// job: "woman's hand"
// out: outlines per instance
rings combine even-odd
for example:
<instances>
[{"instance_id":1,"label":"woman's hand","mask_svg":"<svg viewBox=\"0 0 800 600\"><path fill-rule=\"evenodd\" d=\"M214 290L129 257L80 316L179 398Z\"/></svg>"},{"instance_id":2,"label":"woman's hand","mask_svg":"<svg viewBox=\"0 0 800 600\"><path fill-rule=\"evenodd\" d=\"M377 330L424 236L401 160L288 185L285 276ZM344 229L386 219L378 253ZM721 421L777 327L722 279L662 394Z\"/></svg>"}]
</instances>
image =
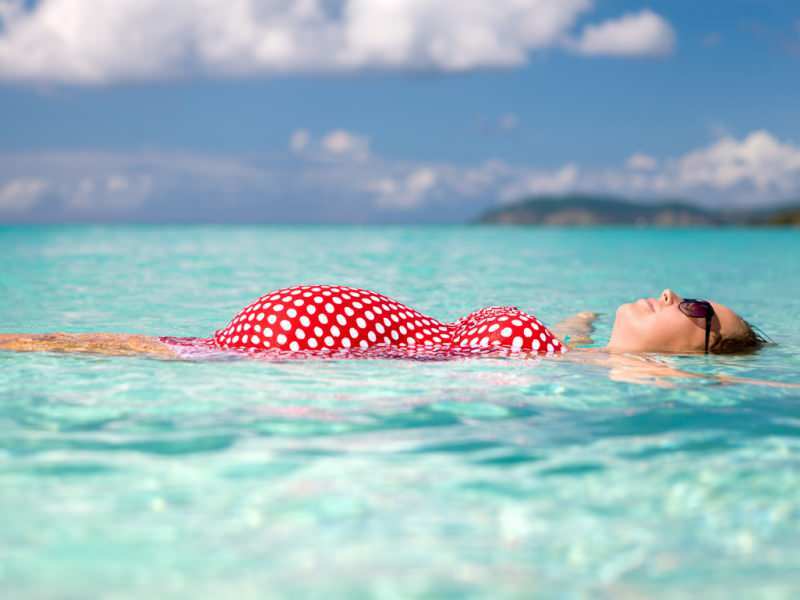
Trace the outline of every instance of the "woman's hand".
<instances>
[{"instance_id":1,"label":"woman's hand","mask_svg":"<svg viewBox=\"0 0 800 600\"><path fill-rule=\"evenodd\" d=\"M599 313L588 311L582 311L561 321L551 328L558 338L565 342L569 336L568 346L572 347L592 344L593 342L591 335L594 329L594 321L598 318Z\"/></svg>"}]
</instances>

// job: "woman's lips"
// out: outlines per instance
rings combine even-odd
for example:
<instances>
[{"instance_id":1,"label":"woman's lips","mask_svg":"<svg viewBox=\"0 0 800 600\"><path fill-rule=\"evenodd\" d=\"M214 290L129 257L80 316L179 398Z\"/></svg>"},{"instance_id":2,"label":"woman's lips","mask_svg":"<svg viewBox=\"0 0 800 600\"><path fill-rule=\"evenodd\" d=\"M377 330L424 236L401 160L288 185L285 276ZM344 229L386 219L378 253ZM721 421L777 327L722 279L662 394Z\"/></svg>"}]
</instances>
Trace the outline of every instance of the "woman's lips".
<instances>
[{"instance_id":1,"label":"woman's lips","mask_svg":"<svg viewBox=\"0 0 800 600\"><path fill-rule=\"evenodd\" d=\"M655 312L655 306L656 302L654 299L650 298L643 298L639 300L639 302L644 304L651 312Z\"/></svg>"}]
</instances>

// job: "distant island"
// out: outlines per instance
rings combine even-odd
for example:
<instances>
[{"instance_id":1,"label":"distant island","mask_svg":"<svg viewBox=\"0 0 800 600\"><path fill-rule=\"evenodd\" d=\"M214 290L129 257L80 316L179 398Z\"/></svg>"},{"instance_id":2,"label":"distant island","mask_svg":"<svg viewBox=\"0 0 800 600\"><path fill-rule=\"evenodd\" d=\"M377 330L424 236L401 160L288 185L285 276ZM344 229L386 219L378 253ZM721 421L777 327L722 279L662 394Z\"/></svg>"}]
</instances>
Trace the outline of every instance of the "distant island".
<instances>
[{"instance_id":1,"label":"distant island","mask_svg":"<svg viewBox=\"0 0 800 600\"><path fill-rule=\"evenodd\" d=\"M800 203L765 210L737 211L713 211L682 201L638 202L611 196L567 195L563 196L536 196L490 210L482 214L475 222L483 224L570 226L623 225L666 227L744 225L753 226L800 226Z\"/></svg>"}]
</instances>

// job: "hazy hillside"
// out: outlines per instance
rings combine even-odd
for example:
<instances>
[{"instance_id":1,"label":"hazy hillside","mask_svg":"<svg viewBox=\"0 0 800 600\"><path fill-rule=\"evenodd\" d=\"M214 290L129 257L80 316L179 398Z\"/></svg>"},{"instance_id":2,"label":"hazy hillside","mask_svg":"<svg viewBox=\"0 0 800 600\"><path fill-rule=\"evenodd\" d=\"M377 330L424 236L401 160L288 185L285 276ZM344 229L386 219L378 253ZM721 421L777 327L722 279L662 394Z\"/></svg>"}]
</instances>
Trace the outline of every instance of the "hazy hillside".
<instances>
[{"instance_id":1,"label":"hazy hillside","mask_svg":"<svg viewBox=\"0 0 800 600\"><path fill-rule=\"evenodd\" d=\"M682 201L636 202L608 196L570 195L566 196L537 196L487 211L477 219L477 223L490 224L571 226L614 225L631 225L664 227L730 225L800 225L800 205L786 206L770 210L730 212L724 213L707 210Z\"/></svg>"},{"instance_id":2,"label":"hazy hillside","mask_svg":"<svg viewBox=\"0 0 800 600\"><path fill-rule=\"evenodd\" d=\"M748 222L754 225L777 226L800 226L800 204L793 204L784 206L752 215Z\"/></svg>"}]
</instances>

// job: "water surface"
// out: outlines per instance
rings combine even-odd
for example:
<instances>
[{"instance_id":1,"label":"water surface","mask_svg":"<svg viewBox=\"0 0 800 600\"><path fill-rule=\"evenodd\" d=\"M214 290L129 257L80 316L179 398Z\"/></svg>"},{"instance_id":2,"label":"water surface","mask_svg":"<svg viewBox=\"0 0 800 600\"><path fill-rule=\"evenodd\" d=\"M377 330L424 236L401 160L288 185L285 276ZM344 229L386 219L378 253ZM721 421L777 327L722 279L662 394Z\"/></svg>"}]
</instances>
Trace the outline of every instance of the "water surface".
<instances>
[{"instance_id":1,"label":"water surface","mask_svg":"<svg viewBox=\"0 0 800 600\"><path fill-rule=\"evenodd\" d=\"M800 395L797 391L687 379L668 389L610 381L603 369L555 360L472 360L416 363L403 361L167 362L148 359L0 353L0 530L0 595L13 598L266 597L688 597L795 598L800 582ZM299 283L336 283L375 289L445 321L481 306L515 304L549 324L580 310L599 311L597 343L606 341L616 305L670 286L683 295L709 297L730 305L769 333L779 344L751 357L696 357L669 360L682 369L800 383L800 233L787 230L512 229L465 227L77 227L0 228L0 331L120 331L159 335L208 336L244 305L268 290Z\"/></svg>"}]
</instances>

